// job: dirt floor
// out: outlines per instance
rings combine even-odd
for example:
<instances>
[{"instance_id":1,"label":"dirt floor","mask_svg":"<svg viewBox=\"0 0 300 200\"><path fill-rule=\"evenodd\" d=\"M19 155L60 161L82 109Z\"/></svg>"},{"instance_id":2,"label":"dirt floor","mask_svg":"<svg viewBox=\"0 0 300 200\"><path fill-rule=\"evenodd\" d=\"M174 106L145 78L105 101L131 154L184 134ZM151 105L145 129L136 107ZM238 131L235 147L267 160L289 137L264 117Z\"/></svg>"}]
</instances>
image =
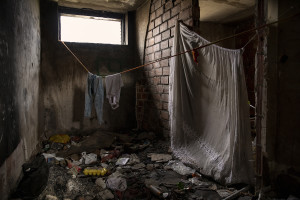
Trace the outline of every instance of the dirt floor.
<instances>
[{"instance_id":1,"label":"dirt floor","mask_svg":"<svg viewBox=\"0 0 300 200\"><path fill-rule=\"evenodd\" d=\"M225 187L203 176L196 170L184 164L172 156L169 142L160 140L156 138L154 133L148 132L139 133L133 132L126 134L120 134L97 131L89 136L84 136L80 135L68 137L63 135L43 142L43 152L49 171L47 184L41 187L41 191L36 199L41 200L72 199L88 200L97 199L101 200L110 199L196 199L222 199L239 192L237 191L245 186L235 187ZM234 199L247 200L253 197L247 190L239 193Z\"/></svg>"}]
</instances>

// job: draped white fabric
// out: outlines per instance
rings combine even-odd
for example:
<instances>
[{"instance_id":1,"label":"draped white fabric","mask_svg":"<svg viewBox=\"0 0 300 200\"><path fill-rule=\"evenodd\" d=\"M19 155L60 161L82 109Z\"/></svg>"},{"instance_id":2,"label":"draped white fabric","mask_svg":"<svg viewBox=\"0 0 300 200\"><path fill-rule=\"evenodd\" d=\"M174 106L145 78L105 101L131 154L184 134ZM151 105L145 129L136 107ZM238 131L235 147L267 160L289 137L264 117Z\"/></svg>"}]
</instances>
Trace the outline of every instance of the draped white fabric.
<instances>
[{"instance_id":1,"label":"draped white fabric","mask_svg":"<svg viewBox=\"0 0 300 200\"><path fill-rule=\"evenodd\" d=\"M192 53L186 53L172 58L171 63L169 106L171 131L170 135L171 139L171 145L174 155L186 163L191 164L199 168L200 172L211 177L224 184L249 183L253 183L253 169L250 161L251 157L251 142L250 131L249 108L243 68L242 53L241 49L235 50L223 48L216 45L212 45L207 47L197 50L199 54L198 63L194 62ZM203 45L210 43L195 32L189 30L185 25L177 22L175 29L173 52L175 54Z\"/></svg>"}]
</instances>

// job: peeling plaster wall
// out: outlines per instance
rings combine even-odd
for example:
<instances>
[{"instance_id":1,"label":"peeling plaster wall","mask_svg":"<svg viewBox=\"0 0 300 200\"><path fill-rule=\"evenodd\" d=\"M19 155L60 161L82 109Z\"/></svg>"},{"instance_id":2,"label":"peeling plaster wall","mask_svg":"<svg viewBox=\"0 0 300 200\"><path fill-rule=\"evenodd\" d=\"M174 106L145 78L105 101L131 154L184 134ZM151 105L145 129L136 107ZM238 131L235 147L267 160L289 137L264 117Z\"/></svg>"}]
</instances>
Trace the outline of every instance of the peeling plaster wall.
<instances>
[{"instance_id":1,"label":"peeling plaster wall","mask_svg":"<svg viewBox=\"0 0 300 200\"><path fill-rule=\"evenodd\" d=\"M43 1L41 7L42 53L40 107L39 115L41 120L39 129L47 136L57 133L69 133L72 131L88 131L96 129L115 131L134 128L136 127L135 112L135 72L130 72L121 75L125 86L121 89L120 107L115 110L112 110L106 98L105 99L103 114L104 124L100 126L98 123L95 112L92 113L92 118L84 118L84 97L87 73L75 59L58 40L58 28L57 3L48 1ZM134 39L129 37L129 45L123 45L92 44L74 43L66 43L69 47L87 67L94 74L108 75L120 72L133 66L135 60L134 53ZM134 15L129 13L128 17L129 23L129 35L135 34L131 30L134 23Z\"/></svg>"},{"instance_id":2,"label":"peeling plaster wall","mask_svg":"<svg viewBox=\"0 0 300 200\"><path fill-rule=\"evenodd\" d=\"M36 148L38 141L38 102L39 80L40 58L40 23L39 0L5 0L0 2L0 68L1 66L0 88L2 93L0 99L1 118L0 125L0 193L1 199L7 199L10 192L15 186L21 171L21 166L33 153Z\"/></svg>"}]
</instances>

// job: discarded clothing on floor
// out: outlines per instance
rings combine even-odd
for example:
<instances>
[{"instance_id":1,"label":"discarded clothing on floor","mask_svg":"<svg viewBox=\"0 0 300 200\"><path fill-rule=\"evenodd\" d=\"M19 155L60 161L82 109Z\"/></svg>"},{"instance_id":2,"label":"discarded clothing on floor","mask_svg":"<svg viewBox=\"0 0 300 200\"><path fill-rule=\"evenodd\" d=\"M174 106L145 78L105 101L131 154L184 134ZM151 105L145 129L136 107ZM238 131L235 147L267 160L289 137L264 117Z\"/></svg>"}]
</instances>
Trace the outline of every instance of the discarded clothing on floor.
<instances>
[{"instance_id":1,"label":"discarded clothing on floor","mask_svg":"<svg viewBox=\"0 0 300 200\"><path fill-rule=\"evenodd\" d=\"M84 116L87 117L91 117L91 113L93 104L94 104L98 120L99 124L101 125L103 122L102 115L103 117L103 109L104 95L104 91L102 77L100 76L95 75L91 73L88 73L87 80L87 84L85 94L85 105Z\"/></svg>"},{"instance_id":2,"label":"discarded clothing on floor","mask_svg":"<svg viewBox=\"0 0 300 200\"><path fill-rule=\"evenodd\" d=\"M253 174L251 162L251 146L249 112L245 79L243 68L242 51L223 48L216 45L212 45L204 48L198 49L198 63L194 61L192 53L187 53L172 58L171 67L169 105L171 129L171 147L173 152L176 157L180 158L183 162L191 164L199 168L201 173L212 177L216 180L225 184L246 183L253 183ZM177 22L174 39L173 54L174 55L184 51L208 44L209 42L182 24Z\"/></svg>"},{"instance_id":3,"label":"discarded clothing on floor","mask_svg":"<svg viewBox=\"0 0 300 200\"><path fill-rule=\"evenodd\" d=\"M105 77L106 91L106 97L107 97L112 108L113 109L115 109L119 107L119 101L120 97L121 87L123 87L123 83L120 72L116 74L108 76Z\"/></svg>"},{"instance_id":4,"label":"discarded clothing on floor","mask_svg":"<svg viewBox=\"0 0 300 200\"><path fill-rule=\"evenodd\" d=\"M44 156L39 155L30 163L26 163L22 165L24 175L18 186L18 187L15 192L12 196L13 198L32 199L36 198L40 195L47 185L49 173L49 167L46 162Z\"/></svg>"}]
</instances>

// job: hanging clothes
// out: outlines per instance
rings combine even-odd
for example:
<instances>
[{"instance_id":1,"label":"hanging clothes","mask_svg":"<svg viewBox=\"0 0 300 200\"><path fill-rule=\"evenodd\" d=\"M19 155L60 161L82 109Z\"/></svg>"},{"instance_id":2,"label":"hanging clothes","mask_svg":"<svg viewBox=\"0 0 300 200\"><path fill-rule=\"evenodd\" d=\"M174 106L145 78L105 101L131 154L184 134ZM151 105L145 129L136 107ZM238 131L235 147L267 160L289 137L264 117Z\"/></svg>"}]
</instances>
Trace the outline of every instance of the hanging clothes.
<instances>
[{"instance_id":1,"label":"hanging clothes","mask_svg":"<svg viewBox=\"0 0 300 200\"><path fill-rule=\"evenodd\" d=\"M112 108L113 109L115 109L119 107L119 101L120 97L121 87L123 87L123 83L120 72L116 74L108 76L105 77L106 91L106 97L107 97Z\"/></svg>"},{"instance_id":2,"label":"hanging clothes","mask_svg":"<svg viewBox=\"0 0 300 200\"><path fill-rule=\"evenodd\" d=\"M198 50L198 63L194 61L192 53L184 54L172 58L171 63L169 106L171 132L170 130L171 145L174 155L184 162L191 164L199 168L200 172L224 184L247 183L253 183L254 177L251 161L251 145L250 130L249 107L247 103L247 91L244 76L242 54L241 50L233 50L220 47L216 45L212 45ZM185 25L177 23L175 27L174 45L172 55L210 43L195 32L189 30Z\"/></svg>"},{"instance_id":3,"label":"hanging clothes","mask_svg":"<svg viewBox=\"0 0 300 200\"><path fill-rule=\"evenodd\" d=\"M100 125L103 123L103 118L102 120L103 112L104 93L103 82L102 77L100 76L95 75L89 72L87 76L87 82L85 94L85 105L84 116L87 117L91 117L91 113L93 104L94 104L97 116L98 121Z\"/></svg>"}]
</instances>

